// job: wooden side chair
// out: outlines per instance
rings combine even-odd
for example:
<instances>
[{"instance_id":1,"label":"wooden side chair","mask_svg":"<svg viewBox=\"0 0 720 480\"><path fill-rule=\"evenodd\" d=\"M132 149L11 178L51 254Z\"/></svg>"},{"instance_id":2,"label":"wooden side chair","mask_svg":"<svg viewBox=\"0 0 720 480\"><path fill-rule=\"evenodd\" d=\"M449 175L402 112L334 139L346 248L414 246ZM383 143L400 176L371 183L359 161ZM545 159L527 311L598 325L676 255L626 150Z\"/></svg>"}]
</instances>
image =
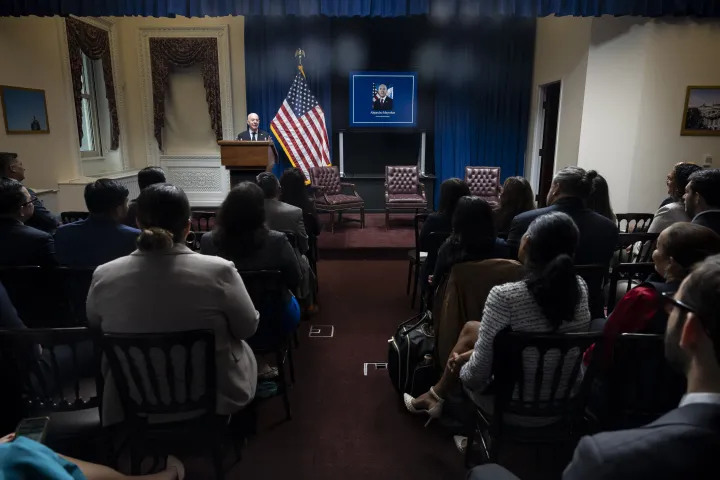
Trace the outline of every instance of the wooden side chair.
<instances>
[{"instance_id":1,"label":"wooden side chair","mask_svg":"<svg viewBox=\"0 0 720 480\"><path fill-rule=\"evenodd\" d=\"M331 232L334 233L335 219L335 213L338 212L338 220L342 222L342 212L352 210L359 209L360 213L360 220L361 228L365 227L365 218L364 201L358 194L353 183L343 182L341 180L338 168L334 166L327 167L312 167L310 170L310 177L312 184L312 190L315 196L315 201L316 209L320 212L326 212L331 214ZM351 189L352 194L344 193L344 189Z\"/></svg>"}]
</instances>

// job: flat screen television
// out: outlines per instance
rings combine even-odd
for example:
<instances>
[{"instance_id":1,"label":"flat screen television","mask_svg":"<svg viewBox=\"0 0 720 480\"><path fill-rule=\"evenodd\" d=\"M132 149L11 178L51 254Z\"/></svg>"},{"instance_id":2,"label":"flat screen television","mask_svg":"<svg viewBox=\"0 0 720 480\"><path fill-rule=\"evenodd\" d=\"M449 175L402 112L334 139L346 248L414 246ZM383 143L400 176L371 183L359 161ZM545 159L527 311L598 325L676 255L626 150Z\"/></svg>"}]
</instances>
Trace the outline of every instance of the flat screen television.
<instances>
[{"instance_id":1,"label":"flat screen television","mask_svg":"<svg viewBox=\"0 0 720 480\"><path fill-rule=\"evenodd\" d=\"M350 118L349 127L382 127L386 128L399 127L415 127L417 122L417 72L394 72L354 71L350 74Z\"/></svg>"}]
</instances>

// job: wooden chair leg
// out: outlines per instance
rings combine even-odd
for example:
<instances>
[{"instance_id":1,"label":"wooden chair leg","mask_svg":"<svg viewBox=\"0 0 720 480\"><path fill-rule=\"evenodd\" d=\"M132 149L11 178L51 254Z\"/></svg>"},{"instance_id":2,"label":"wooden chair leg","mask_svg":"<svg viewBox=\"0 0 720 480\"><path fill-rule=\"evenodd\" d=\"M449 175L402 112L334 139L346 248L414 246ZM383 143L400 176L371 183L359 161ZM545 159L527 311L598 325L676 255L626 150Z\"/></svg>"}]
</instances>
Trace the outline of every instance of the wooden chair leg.
<instances>
[{"instance_id":1,"label":"wooden chair leg","mask_svg":"<svg viewBox=\"0 0 720 480\"><path fill-rule=\"evenodd\" d=\"M385 222L386 230L390 229L389 228L389 210L386 206L385 213Z\"/></svg>"},{"instance_id":2,"label":"wooden chair leg","mask_svg":"<svg viewBox=\"0 0 720 480\"><path fill-rule=\"evenodd\" d=\"M414 262L411 258L411 260L409 260L408 269L408 273L406 289L406 295L410 295L410 289L413 270Z\"/></svg>"},{"instance_id":3,"label":"wooden chair leg","mask_svg":"<svg viewBox=\"0 0 720 480\"><path fill-rule=\"evenodd\" d=\"M292 415L291 408L289 398L289 390L286 379L285 368L283 360L284 355L281 349L276 350L276 359L279 373L278 380L281 383L280 388L282 388L282 393L284 406L286 414L286 420L292 420Z\"/></svg>"},{"instance_id":4,"label":"wooden chair leg","mask_svg":"<svg viewBox=\"0 0 720 480\"><path fill-rule=\"evenodd\" d=\"M334 211L332 211L330 212L331 216L331 233L335 234L334 233L335 219L335 215Z\"/></svg>"},{"instance_id":5,"label":"wooden chair leg","mask_svg":"<svg viewBox=\"0 0 720 480\"><path fill-rule=\"evenodd\" d=\"M294 363L293 350L292 346L289 341L288 344L288 353L287 353L290 372L291 385L295 385L295 372Z\"/></svg>"},{"instance_id":6,"label":"wooden chair leg","mask_svg":"<svg viewBox=\"0 0 720 480\"><path fill-rule=\"evenodd\" d=\"M365 228L365 211L364 206L360 208L361 230Z\"/></svg>"}]
</instances>

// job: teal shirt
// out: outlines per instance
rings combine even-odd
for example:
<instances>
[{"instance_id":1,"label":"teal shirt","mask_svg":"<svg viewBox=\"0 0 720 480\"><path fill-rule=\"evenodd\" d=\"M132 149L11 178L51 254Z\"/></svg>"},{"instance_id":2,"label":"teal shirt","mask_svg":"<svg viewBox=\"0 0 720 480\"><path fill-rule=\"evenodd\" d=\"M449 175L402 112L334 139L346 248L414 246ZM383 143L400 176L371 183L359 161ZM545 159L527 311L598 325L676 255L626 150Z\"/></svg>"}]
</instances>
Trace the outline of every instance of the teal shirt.
<instances>
[{"instance_id":1,"label":"teal shirt","mask_svg":"<svg viewBox=\"0 0 720 480\"><path fill-rule=\"evenodd\" d=\"M78 467L64 459L50 449L39 443L24 437L18 437L12 442L0 444L0 480L87 480Z\"/></svg>"}]
</instances>

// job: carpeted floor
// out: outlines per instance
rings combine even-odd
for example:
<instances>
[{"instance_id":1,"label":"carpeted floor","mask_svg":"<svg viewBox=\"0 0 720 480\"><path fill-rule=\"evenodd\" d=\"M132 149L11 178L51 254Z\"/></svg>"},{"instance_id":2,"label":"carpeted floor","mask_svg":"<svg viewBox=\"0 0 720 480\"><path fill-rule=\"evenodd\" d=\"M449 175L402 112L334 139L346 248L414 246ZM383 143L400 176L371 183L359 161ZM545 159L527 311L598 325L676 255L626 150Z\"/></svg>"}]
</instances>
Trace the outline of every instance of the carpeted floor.
<instances>
[{"instance_id":1,"label":"carpeted floor","mask_svg":"<svg viewBox=\"0 0 720 480\"><path fill-rule=\"evenodd\" d=\"M390 218L390 228L386 230L384 213L367 213L366 218L366 227L362 229L359 222L344 221L335 225L335 233L330 233L330 214L321 214L320 217L323 224L323 232L318 238L318 246L322 254L326 250L363 249L394 248L407 249L414 248L413 214L392 214ZM359 214L355 213L343 215L343 219L359 219Z\"/></svg>"},{"instance_id":2,"label":"carpeted floor","mask_svg":"<svg viewBox=\"0 0 720 480\"><path fill-rule=\"evenodd\" d=\"M412 315L405 292L406 261L328 261L319 262L321 312L311 320L309 324L334 326L334 338L308 338L308 323L301 326L301 346L296 352L297 382L291 393L294 420L285 423L281 400L277 397L259 407L259 433L244 449L243 460L228 473L227 479L398 480L463 479L465 474L462 457L455 449L449 436L436 428L423 429L424 420L405 412L385 370L369 370L366 377L363 373L364 362L386 362L388 339L398 324Z\"/></svg>"}]
</instances>

